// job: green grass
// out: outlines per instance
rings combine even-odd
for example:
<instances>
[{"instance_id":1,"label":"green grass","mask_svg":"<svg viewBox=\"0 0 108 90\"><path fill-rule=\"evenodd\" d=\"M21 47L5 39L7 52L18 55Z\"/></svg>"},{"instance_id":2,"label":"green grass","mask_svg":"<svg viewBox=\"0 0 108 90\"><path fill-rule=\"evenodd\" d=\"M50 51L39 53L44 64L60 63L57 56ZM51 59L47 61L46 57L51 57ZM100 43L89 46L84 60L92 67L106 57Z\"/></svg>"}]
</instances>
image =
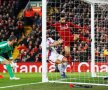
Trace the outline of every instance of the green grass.
<instances>
[{"instance_id":1,"label":"green grass","mask_svg":"<svg viewBox=\"0 0 108 90\"><path fill-rule=\"evenodd\" d=\"M76 82L89 83L103 84L108 84L108 81L103 80L103 78L102 77L98 77L97 79L97 77L93 78L91 77L91 73L86 73L88 72L84 73L86 72L82 73L67 73L68 78L67 78L64 80L61 81L72 82ZM60 78L60 77L59 73L51 73L53 74L49 74L49 79L52 80L59 80ZM101 74L101 73L100 72L100 74Z\"/></svg>"},{"instance_id":2,"label":"green grass","mask_svg":"<svg viewBox=\"0 0 108 90\"><path fill-rule=\"evenodd\" d=\"M88 90L86 89L91 90L108 90L108 87L102 86L93 86L93 88L80 88L76 87L72 88L69 87L69 84L61 83L63 84L57 83L37 83L42 81L41 77L41 73L19 73L15 74L17 76L15 77L19 77L22 79L20 80L9 80L9 76L6 72L5 74L1 74L5 77L2 79L0 79L0 86L0 90ZM62 80L60 81L75 82L86 82L91 83L89 82L94 83L94 82L97 83L107 83L108 85L108 81L105 81L101 78L92 78L90 77L90 73L72 73L73 74L68 73L68 78L64 80ZM49 73L48 76L50 80L60 80L60 77L59 73ZM1 88L2 87L17 85L21 85L22 84L29 84L28 85L17 86L4 88ZM33 83L31 84L28 83ZM80 74L80 76L78 75Z\"/></svg>"},{"instance_id":3,"label":"green grass","mask_svg":"<svg viewBox=\"0 0 108 90\"><path fill-rule=\"evenodd\" d=\"M22 79L20 80L9 80L9 76L6 72L5 74L1 74L5 77L2 79L0 79L0 87L12 85L23 84L30 83L41 82L42 81L41 78L41 74L39 73L19 73L15 74L16 77L20 77ZM0 90L1 90L1 89L0 88Z\"/></svg>"}]
</instances>

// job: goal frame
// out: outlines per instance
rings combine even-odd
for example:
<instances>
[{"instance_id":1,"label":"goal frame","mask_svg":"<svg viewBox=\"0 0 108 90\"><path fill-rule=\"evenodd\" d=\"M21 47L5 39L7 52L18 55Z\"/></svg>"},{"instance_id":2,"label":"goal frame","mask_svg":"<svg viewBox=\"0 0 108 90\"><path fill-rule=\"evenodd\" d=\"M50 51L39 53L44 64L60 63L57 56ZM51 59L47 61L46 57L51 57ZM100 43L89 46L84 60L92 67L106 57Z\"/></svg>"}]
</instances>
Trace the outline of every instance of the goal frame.
<instances>
[{"instance_id":1,"label":"goal frame","mask_svg":"<svg viewBox=\"0 0 108 90\"><path fill-rule=\"evenodd\" d=\"M91 76L94 77L108 77L108 76L97 76L95 72L95 43L94 45L95 41L95 22L94 24L95 18L95 4L108 4L108 1L104 0L81 0L91 5L91 41L92 39L91 46Z\"/></svg>"},{"instance_id":2,"label":"goal frame","mask_svg":"<svg viewBox=\"0 0 108 90\"><path fill-rule=\"evenodd\" d=\"M47 25L46 24L47 20L46 22L47 12L47 6L46 8L47 4L47 0L42 0L42 82L51 82L64 83L68 83L79 84L92 85L107 86L108 86L107 84L101 84L91 83L87 83L73 82L68 82L54 81L49 81L47 76L47 72L48 68L47 69L46 54L46 34L47 26L46 28ZM99 0L81 0L91 5L91 39L92 37L91 47L92 51L91 49L91 75L92 77L96 77L95 68L94 70L95 65L94 67L95 63L95 46L94 41L95 43L95 37L94 39L95 33L94 35L95 31L94 33L95 26L94 28L95 25L94 20L95 19L94 16L95 8L95 4L101 3L102 4L108 4L108 2Z\"/></svg>"}]
</instances>

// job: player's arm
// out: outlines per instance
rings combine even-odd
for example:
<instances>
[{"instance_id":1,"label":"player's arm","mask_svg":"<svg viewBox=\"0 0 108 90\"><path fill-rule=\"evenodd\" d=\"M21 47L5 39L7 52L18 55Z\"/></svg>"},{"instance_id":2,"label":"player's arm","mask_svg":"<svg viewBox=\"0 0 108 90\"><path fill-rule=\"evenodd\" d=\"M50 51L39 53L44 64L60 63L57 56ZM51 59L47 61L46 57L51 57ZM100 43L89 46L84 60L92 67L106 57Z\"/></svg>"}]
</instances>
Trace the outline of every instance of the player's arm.
<instances>
[{"instance_id":1,"label":"player's arm","mask_svg":"<svg viewBox=\"0 0 108 90\"><path fill-rule=\"evenodd\" d=\"M47 22L47 26L56 27L60 24L58 23Z\"/></svg>"},{"instance_id":2,"label":"player's arm","mask_svg":"<svg viewBox=\"0 0 108 90\"><path fill-rule=\"evenodd\" d=\"M12 61L13 59L12 55L12 51L11 50L6 54L8 54L9 60Z\"/></svg>"},{"instance_id":3,"label":"player's arm","mask_svg":"<svg viewBox=\"0 0 108 90\"><path fill-rule=\"evenodd\" d=\"M68 22L68 25L74 28L83 30L88 29L86 27L82 27L79 25L75 24L71 22Z\"/></svg>"},{"instance_id":4,"label":"player's arm","mask_svg":"<svg viewBox=\"0 0 108 90\"><path fill-rule=\"evenodd\" d=\"M63 43L63 40L61 39L57 40L59 41L54 41L53 43L48 46L51 47L57 46Z\"/></svg>"}]
</instances>

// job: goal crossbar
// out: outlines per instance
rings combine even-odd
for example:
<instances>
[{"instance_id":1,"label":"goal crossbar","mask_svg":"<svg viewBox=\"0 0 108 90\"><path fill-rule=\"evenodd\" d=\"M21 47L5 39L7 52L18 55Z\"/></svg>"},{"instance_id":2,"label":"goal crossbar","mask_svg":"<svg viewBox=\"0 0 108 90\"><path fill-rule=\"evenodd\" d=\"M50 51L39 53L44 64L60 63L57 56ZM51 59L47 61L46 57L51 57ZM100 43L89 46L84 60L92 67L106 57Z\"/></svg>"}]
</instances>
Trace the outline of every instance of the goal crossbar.
<instances>
[{"instance_id":1,"label":"goal crossbar","mask_svg":"<svg viewBox=\"0 0 108 90\"><path fill-rule=\"evenodd\" d=\"M99 4L97 3L104 4L108 4L108 1L106 0L81 0L87 3L93 4L94 3Z\"/></svg>"}]
</instances>

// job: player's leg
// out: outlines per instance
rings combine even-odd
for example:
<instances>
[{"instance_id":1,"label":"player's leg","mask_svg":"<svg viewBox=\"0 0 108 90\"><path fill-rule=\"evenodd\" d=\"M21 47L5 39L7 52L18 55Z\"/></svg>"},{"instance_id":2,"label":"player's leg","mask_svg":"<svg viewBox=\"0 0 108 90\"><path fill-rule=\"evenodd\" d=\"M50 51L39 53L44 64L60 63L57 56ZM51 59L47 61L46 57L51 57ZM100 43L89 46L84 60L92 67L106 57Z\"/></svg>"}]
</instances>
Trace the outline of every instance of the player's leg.
<instances>
[{"instance_id":1,"label":"player's leg","mask_svg":"<svg viewBox=\"0 0 108 90\"><path fill-rule=\"evenodd\" d=\"M66 67L67 69L68 61L66 57L63 57L62 59L63 71L63 77L66 78L67 76L65 73Z\"/></svg>"},{"instance_id":2,"label":"player's leg","mask_svg":"<svg viewBox=\"0 0 108 90\"><path fill-rule=\"evenodd\" d=\"M21 78L16 78L14 75L12 68L10 64L10 61L9 61L4 58L0 56L0 58L1 64L6 65L6 68L10 76L10 79L15 80L19 80Z\"/></svg>"},{"instance_id":3,"label":"player's leg","mask_svg":"<svg viewBox=\"0 0 108 90\"><path fill-rule=\"evenodd\" d=\"M64 56L54 52L52 52L49 58L49 60L50 60L55 63L57 64L59 71L61 75L61 78L64 74L64 67L63 62L67 62L67 60L68 59L64 58Z\"/></svg>"},{"instance_id":4,"label":"player's leg","mask_svg":"<svg viewBox=\"0 0 108 90\"><path fill-rule=\"evenodd\" d=\"M67 58L68 62L71 62L71 58L70 51L70 46L64 46L65 56Z\"/></svg>"},{"instance_id":5,"label":"player's leg","mask_svg":"<svg viewBox=\"0 0 108 90\"><path fill-rule=\"evenodd\" d=\"M60 60L56 60L56 62L54 62L58 65L58 69L62 78L64 78L64 70L63 65Z\"/></svg>"},{"instance_id":6,"label":"player's leg","mask_svg":"<svg viewBox=\"0 0 108 90\"><path fill-rule=\"evenodd\" d=\"M84 35L79 35L79 39L82 41L89 43L90 43L90 39L87 37L82 36Z\"/></svg>"},{"instance_id":7,"label":"player's leg","mask_svg":"<svg viewBox=\"0 0 108 90\"><path fill-rule=\"evenodd\" d=\"M2 74L1 76L0 74L0 78L3 78ZM0 64L2 62L1 58L0 60Z\"/></svg>"},{"instance_id":8,"label":"player's leg","mask_svg":"<svg viewBox=\"0 0 108 90\"><path fill-rule=\"evenodd\" d=\"M72 63L71 65L72 61L72 60L70 52L70 46L64 46L65 56L67 58L68 62L70 65L70 72L72 72Z\"/></svg>"},{"instance_id":9,"label":"player's leg","mask_svg":"<svg viewBox=\"0 0 108 90\"><path fill-rule=\"evenodd\" d=\"M58 54L54 52L53 51L49 57L49 61L50 60L56 64L60 73L61 77L62 77L64 71L63 70L63 65L59 59L58 58L59 54Z\"/></svg>"},{"instance_id":10,"label":"player's leg","mask_svg":"<svg viewBox=\"0 0 108 90\"><path fill-rule=\"evenodd\" d=\"M60 72L62 78L66 78L67 77L65 73L65 69L66 69L68 63L66 62L68 61L67 58L62 55L60 55L57 57L56 64L58 64L58 68Z\"/></svg>"},{"instance_id":11,"label":"player's leg","mask_svg":"<svg viewBox=\"0 0 108 90\"><path fill-rule=\"evenodd\" d=\"M65 56L70 56L70 46L64 46Z\"/></svg>"},{"instance_id":12,"label":"player's leg","mask_svg":"<svg viewBox=\"0 0 108 90\"><path fill-rule=\"evenodd\" d=\"M10 76L10 78L13 78L14 76L14 74L11 66L9 61L5 59L2 57L1 57L3 61L2 60L1 64L6 65L6 68Z\"/></svg>"},{"instance_id":13,"label":"player's leg","mask_svg":"<svg viewBox=\"0 0 108 90\"><path fill-rule=\"evenodd\" d=\"M50 57L49 55L49 60L50 60L56 64L57 64L59 72L61 73L59 74L63 74L63 71L62 66L63 66L60 60L57 59L57 55L59 55L54 52L51 52Z\"/></svg>"},{"instance_id":14,"label":"player's leg","mask_svg":"<svg viewBox=\"0 0 108 90\"><path fill-rule=\"evenodd\" d=\"M67 67L68 63L68 61L66 57L63 57L62 60L62 62L64 70L64 72Z\"/></svg>"}]
</instances>

